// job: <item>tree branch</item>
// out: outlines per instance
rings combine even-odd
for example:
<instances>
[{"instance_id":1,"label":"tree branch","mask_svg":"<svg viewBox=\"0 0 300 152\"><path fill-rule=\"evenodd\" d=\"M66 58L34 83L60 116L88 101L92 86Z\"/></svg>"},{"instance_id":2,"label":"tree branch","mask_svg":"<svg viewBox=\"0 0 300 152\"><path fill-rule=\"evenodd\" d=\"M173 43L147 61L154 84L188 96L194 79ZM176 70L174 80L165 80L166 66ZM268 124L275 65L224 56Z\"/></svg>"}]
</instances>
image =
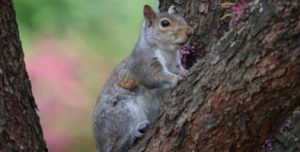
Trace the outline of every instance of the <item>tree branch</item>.
<instances>
[{"instance_id":1,"label":"tree branch","mask_svg":"<svg viewBox=\"0 0 300 152\"><path fill-rule=\"evenodd\" d=\"M193 66L192 71L188 77L173 91L162 107L162 113L157 124L153 125L149 130L144 138L134 147L132 151L243 151L243 152L260 150L263 142L271 132L275 131L278 127L300 103L300 59L300 5L298 1L287 1L283 0L271 1L261 1L257 0L251 4L249 11L244 16L243 21L241 21L210 48L209 54L199 61Z\"/></svg>"}]
</instances>

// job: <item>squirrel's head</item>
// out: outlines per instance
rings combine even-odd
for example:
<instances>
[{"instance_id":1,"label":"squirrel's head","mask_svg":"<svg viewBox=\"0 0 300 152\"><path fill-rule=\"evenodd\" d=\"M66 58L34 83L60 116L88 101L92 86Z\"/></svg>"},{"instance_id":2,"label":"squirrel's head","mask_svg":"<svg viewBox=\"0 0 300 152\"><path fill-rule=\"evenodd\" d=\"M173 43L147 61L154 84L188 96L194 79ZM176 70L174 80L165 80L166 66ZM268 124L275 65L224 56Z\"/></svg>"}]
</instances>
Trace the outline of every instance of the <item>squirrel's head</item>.
<instances>
[{"instance_id":1,"label":"squirrel's head","mask_svg":"<svg viewBox=\"0 0 300 152\"><path fill-rule=\"evenodd\" d=\"M144 15L145 21L143 27L143 37L146 41L152 45L156 45L157 46L161 49L172 51L173 50L177 50L183 47L188 41L192 33L192 30L186 22L183 17L179 16L180 15L175 15L175 11L173 6L170 7L168 13L155 13L152 8L148 5L144 5Z\"/></svg>"}]
</instances>

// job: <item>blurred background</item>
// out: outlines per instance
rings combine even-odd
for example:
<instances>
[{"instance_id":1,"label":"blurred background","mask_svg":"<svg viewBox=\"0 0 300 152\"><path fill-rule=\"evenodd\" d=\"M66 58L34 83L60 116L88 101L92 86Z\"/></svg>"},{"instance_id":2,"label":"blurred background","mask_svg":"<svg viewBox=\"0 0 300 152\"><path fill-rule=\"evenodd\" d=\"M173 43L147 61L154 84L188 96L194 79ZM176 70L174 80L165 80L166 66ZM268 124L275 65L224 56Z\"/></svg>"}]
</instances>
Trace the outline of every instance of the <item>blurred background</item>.
<instances>
[{"instance_id":1,"label":"blurred background","mask_svg":"<svg viewBox=\"0 0 300 152\"><path fill-rule=\"evenodd\" d=\"M39 114L46 141L50 152L91 152L95 151L95 142L92 133L91 118L92 112L102 86L115 65L122 59L129 54L138 38L140 28L143 18L143 4L149 4L157 11L158 4L157 0L90 0L86 1L78 0L14 0L21 40L25 54L25 61L32 85L33 93L39 109Z\"/></svg>"}]
</instances>

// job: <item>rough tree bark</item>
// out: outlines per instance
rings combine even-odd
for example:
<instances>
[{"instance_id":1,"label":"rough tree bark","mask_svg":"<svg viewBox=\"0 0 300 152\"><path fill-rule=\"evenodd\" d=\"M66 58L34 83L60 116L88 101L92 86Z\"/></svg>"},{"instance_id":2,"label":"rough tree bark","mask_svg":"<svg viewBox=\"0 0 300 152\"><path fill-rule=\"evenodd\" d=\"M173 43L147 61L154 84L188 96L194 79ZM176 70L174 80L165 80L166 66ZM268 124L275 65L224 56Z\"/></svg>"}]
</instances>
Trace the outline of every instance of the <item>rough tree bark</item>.
<instances>
[{"instance_id":1,"label":"rough tree bark","mask_svg":"<svg viewBox=\"0 0 300 152\"><path fill-rule=\"evenodd\" d=\"M31 86L25 67L23 52L19 38L19 34L16 21L16 17L12 2L12 0L0 0L0 151L3 152L42 152L47 150L40 124L39 123L39 118L36 112L36 105L31 90Z\"/></svg>"},{"instance_id":2,"label":"rough tree bark","mask_svg":"<svg viewBox=\"0 0 300 152\"><path fill-rule=\"evenodd\" d=\"M191 24L196 27L192 44L196 53L201 52L202 56L191 69L188 77L184 80L171 92L162 107L162 112L157 123L150 127L144 138L133 147L131 151L145 151L150 152L157 151L208 152L215 151L220 152L231 151L244 152L261 151L264 140L281 125L284 120L300 105L300 2L296 0L255 0L249 4L249 8L245 11L237 24L227 32L220 20L222 13L220 6L223 0L160 0L160 10L165 11L171 4L175 5L180 14L186 17Z\"/></svg>"}]
</instances>

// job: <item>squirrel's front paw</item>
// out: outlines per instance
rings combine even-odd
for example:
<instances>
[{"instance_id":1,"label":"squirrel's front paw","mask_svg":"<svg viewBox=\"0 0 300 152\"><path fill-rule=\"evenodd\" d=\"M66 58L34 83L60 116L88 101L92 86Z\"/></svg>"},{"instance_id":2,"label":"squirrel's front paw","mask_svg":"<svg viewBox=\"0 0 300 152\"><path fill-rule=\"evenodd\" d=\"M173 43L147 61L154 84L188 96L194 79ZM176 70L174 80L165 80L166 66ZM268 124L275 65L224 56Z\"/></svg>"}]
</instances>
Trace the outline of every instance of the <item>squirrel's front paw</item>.
<instances>
[{"instance_id":1,"label":"squirrel's front paw","mask_svg":"<svg viewBox=\"0 0 300 152\"><path fill-rule=\"evenodd\" d=\"M185 69L182 65L178 65L176 66L178 70L180 75L183 76L187 76L189 71L190 70Z\"/></svg>"},{"instance_id":2,"label":"squirrel's front paw","mask_svg":"<svg viewBox=\"0 0 300 152\"><path fill-rule=\"evenodd\" d=\"M139 138L140 137L142 137L150 123L148 120L146 121L144 121L138 124L135 132L135 136Z\"/></svg>"},{"instance_id":3,"label":"squirrel's front paw","mask_svg":"<svg viewBox=\"0 0 300 152\"><path fill-rule=\"evenodd\" d=\"M187 76L189 72L189 70L187 70L183 68L184 69L180 69L180 75L185 76Z\"/></svg>"},{"instance_id":4,"label":"squirrel's front paw","mask_svg":"<svg viewBox=\"0 0 300 152\"><path fill-rule=\"evenodd\" d=\"M174 75L176 74L172 75L171 82L171 87L175 87L179 81L183 79L183 76L179 75Z\"/></svg>"}]
</instances>

